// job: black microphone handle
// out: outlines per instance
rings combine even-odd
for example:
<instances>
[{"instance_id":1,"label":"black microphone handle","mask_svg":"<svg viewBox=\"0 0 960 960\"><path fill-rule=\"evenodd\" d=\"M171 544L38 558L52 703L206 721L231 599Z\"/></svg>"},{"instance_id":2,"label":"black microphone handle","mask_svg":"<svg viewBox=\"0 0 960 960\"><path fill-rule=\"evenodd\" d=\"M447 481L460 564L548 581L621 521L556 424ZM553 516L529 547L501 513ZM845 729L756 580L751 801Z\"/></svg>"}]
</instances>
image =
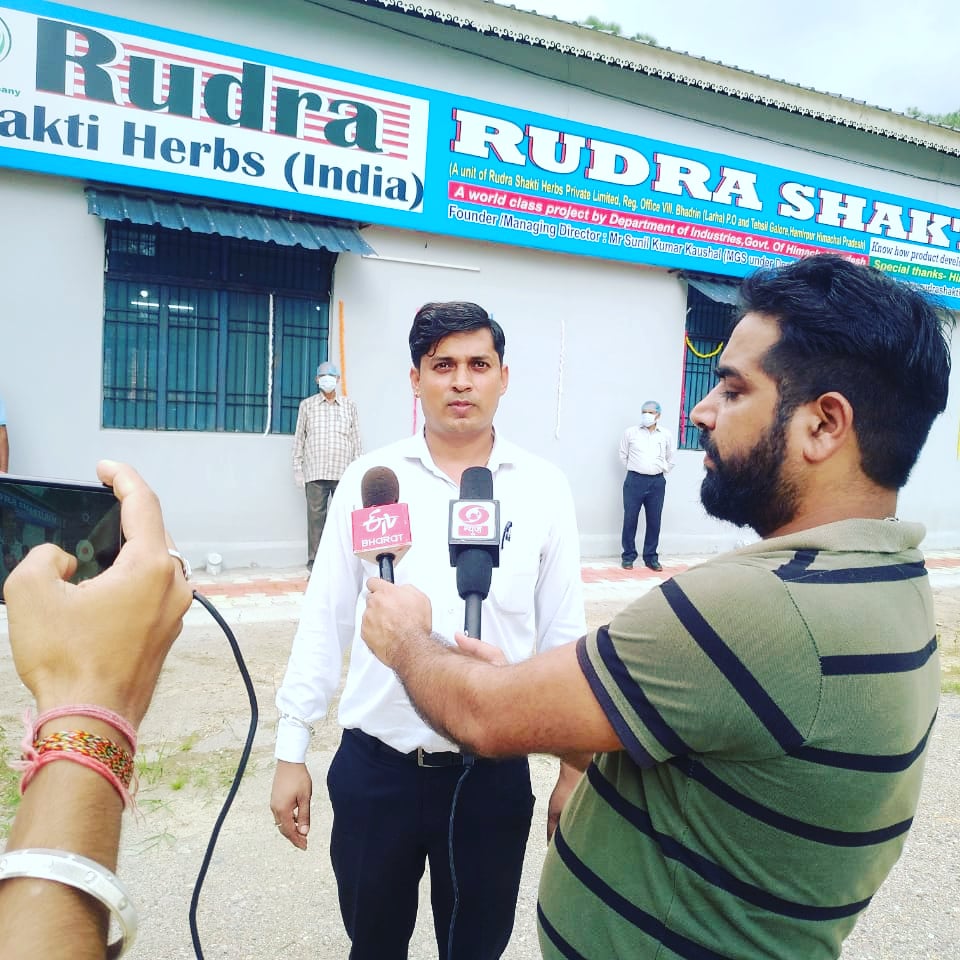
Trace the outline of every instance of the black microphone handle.
<instances>
[{"instance_id":1,"label":"black microphone handle","mask_svg":"<svg viewBox=\"0 0 960 960\"><path fill-rule=\"evenodd\" d=\"M481 606L483 597L477 593L469 593L464 597L465 605L465 627L464 632L470 637L479 639L481 631Z\"/></svg>"},{"instance_id":2,"label":"black microphone handle","mask_svg":"<svg viewBox=\"0 0 960 960\"><path fill-rule=\"evenodd\" d=\"M379 570L380 578L392 583L394 582L394 555L389 553L378 555L377 559L379 566Z\"/></svg>"}]
</instances>

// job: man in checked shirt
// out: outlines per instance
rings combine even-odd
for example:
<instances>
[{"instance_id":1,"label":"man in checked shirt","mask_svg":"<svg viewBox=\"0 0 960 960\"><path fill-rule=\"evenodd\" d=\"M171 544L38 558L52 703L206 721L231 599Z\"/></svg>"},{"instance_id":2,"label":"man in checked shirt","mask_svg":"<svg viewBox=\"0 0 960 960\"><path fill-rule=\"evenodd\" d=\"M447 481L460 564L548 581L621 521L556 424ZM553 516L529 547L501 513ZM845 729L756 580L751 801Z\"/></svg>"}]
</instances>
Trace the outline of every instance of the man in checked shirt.
<instances>
[{"instance_id":1,"label":"man in checked shirt","mask_svg":"<svg viewBox=\"0 0 960 960\"><path fill-rule=\"evenodd\" d=\"M323 362L318 366L316 379L318 393L300 402L294 438L292 462L295 480L298 486L305 489L307 508L308 570L312 567L326 519L328 507L340 478L348 465L362 453L357 406L352 400L337 393L340 371L332 362Z\"/></svg>"}]
</instances>

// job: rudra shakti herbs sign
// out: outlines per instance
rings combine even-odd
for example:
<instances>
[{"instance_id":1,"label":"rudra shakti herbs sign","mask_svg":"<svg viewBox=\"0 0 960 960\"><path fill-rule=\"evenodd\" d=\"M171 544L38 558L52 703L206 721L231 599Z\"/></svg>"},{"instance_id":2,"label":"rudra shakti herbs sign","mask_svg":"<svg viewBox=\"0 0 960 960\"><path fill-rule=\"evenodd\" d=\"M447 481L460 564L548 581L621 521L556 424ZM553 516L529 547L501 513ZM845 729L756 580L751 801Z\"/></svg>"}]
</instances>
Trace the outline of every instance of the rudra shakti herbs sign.
<instances>
[{"instance_id":1,"label":"rudra shakti herbs sign","mask_svg":"<svg viewBox=\"0 0 960 960\"><path fill-rule=\"evenodd\" d=\"M701 149L411 85L59 5L36 3L0 6L0 166L258 205L567 253L733 276L826 250L871 265L940 296L948 306L960 307L960 220L951 209Z\"/></svg>"}]
</instances>

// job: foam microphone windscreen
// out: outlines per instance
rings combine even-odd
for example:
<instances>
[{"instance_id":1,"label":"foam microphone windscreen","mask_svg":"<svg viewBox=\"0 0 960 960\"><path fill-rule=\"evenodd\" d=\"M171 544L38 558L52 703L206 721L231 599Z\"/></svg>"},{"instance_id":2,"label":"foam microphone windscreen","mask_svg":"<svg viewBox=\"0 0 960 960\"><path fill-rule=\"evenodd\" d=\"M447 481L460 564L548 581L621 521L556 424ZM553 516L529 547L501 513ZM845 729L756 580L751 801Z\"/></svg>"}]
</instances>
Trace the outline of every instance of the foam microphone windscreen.
<instances>
[{"instance_id":1,"label":"foam microphone windscreen","mask_svg":"<svg viewBox=\"0 0 960 960\"><path fill-rule=\"evenodd\" d=\"M364 508L387 504L397 503L399 499L399 483L396 474L389 468L381 466L375 466L367 470L361 481L361 497Z\"/></svg>"},{"instance_id":2,"label":"foam microphone windscreen","mask_svg":"<svg viewBox=\"0 0 960 960\"><path fill-rule=\"evenodd\" d=\"M469 595L474 594L484 598L488 595L492 581L493 558L487 550L466 548L459 557L456 566L456 578L458 594L461 598L465 598Z\"/></svg>"},{"instance_id":3,"label":"foam microphone windscreen","mask_svg":"<svg viewBox=\"0 0 960 960\"><path fill-rule=\"evenodd\" d=\"M464 470L461 476L460 500L493 500L493 479L492 472L486 467L473 466Z\"/></svg>"}]
</instances>

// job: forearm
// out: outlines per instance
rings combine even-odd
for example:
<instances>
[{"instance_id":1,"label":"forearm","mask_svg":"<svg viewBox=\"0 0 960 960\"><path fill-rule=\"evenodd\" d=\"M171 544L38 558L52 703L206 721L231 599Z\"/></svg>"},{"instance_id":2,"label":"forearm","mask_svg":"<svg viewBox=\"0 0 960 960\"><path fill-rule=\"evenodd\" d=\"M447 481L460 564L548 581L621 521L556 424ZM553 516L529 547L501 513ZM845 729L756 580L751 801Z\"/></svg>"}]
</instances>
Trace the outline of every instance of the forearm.
<instances>
[{"instance_id":1,"label":"forearm","mask_svg":"<svg viewBox=\"0 0 960 960\"><path fill-rule=\"evenodd\" d=\"M61 760L39 769L24 795L7 843L7 851L36 847L85 855L113 872L116 868L123 804L114 787L98 773L68 760ZM75 888L49 880L18 878L0 882L0 928L4 933L4 960L95 960L101 960L106 955L109 913L95 898Z\"/></svg>"},{"instance_id":2,"label":"forearm","mask_svg":"<svg viewBox=\"0 0 960 960\"><path fill-rule=\"evenodd\" d=\"M5 425L0 425L0 472L8 472L9 468L9 446L7 429Z\"/></svg>"},{"instance_id":3,"label":"forearm","mask_svg":"<svg viewBox=\"0 0 960 960\"><path fill-rule=\"evenodd\" d=\"M489 745L489 727L483 716L484 690L489 673L498 673L501 668L479 662L461 653L457 648L448 646L438 634L409 636L410 641L398 646L393 668L419 715L437 732L461 746L467 752L490 756L495 754Z\"/></svg>"}]
</instances>

